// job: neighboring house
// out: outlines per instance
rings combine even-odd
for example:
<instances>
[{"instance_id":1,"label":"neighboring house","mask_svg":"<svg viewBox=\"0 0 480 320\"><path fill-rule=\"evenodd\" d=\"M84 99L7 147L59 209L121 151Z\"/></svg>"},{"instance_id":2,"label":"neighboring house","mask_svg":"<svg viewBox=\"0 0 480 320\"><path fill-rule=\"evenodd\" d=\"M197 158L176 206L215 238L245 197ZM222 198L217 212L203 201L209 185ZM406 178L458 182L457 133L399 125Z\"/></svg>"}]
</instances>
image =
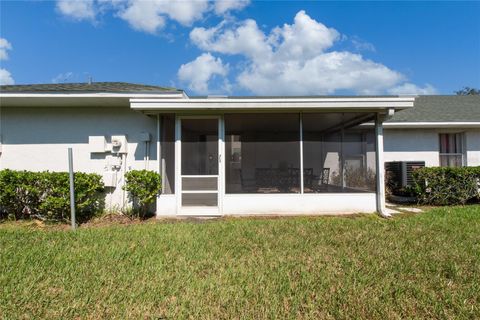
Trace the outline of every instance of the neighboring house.
<instances>
[{"instance_id":1,"label":"neighboring house","mask_svg":"<svg viewBox=\"0 0 480 320\"><path fill-rule=\"evenodd\" d=\"M182 90L124 83L92 83L1 86L0 95L0 169L67 171L67 147L73 147L75 170L100 173L107 187L107 206L122 209L128 200L122 188L124 172L135 169L150 169L162 174L162 192L157 201L157 216L202 215L284 214L320 214L324 213L385 212L383 160L425 160L429 166L439 164L430 161L431 152L438 152L439 140L444 138L447 152L460 150L450 140L461 141L466 163L470 165L478 160L478 141L471 141L469 130L458 127L444 129L395 129L401 125L413 125L401 116L414 111L414 97L383 96L233 97L188 97ZM441 136L437 133L456 133L465 132L462 137ZM386 123L385 154L383 144L383 121L392 116ZM430 130L436 134L437 144L429 143ZM473 106L479 105L477 98L465 97ZM421 101L436 97L419 97ZM478 134L478 125L473 134Z\"/></svg>"},{"instance_id":2,"label":"neighboring house","mask_svg":"<svg viewBox=\"0 0 480 320\"><path fill-rule=\"evenodd\" d=\"M480 166L480 95L460 96L442 96L420 96L416 98L414 108L396 113L393 117L384 123L385 134L384 141L384 151L385 161L424 161L426 166Z\"/></svg>"}]
</instances>

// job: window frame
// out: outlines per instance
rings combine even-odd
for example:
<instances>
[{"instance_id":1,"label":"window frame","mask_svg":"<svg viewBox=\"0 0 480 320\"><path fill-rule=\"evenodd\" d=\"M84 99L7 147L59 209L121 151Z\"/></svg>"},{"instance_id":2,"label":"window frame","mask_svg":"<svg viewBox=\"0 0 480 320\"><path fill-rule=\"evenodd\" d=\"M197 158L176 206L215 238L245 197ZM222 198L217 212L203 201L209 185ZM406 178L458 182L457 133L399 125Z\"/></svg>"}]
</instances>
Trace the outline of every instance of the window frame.
<instances>
[{"instance_id":1,"label":"window frame","mask_svg":"<svg viewBox=\"0 0 480 320\"><path fill-rule=\"evenodd\" d=\"M460 166L458 167L462 167L466 166L465 147L465 132L439 132L438 135L439 149L438 147L439 157L439 167L452 167L447 165L442 165L442 157L459 156L461 157ZM452 141L460 141L460 146L455 145L455 149L460 150L460 152L442 152L442 136L447 136L447 141L452 134L456 138ZM456 139L458 135L458 140ZM453 166L454 168L458 166Z\"/></svg>"}]
</instances>

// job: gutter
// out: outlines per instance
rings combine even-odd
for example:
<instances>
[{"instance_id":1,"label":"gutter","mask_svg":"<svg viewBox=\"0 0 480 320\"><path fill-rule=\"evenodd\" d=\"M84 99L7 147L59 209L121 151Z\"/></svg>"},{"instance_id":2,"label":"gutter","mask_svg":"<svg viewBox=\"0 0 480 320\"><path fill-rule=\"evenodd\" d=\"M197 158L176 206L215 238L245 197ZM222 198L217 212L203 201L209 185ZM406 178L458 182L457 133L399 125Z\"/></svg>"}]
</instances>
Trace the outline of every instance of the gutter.
<instances>
[{"instance_id":1,"label":"gutter","mask_svg":"<svg viewBox=\"0 0 480 320\"><path fill-rule=\"evenodd\" d=\"M306 97L294 98L217 98L185 99L142 99L134 98L130 99L131 109L145 111L172 111L231 110L241 111L250 110L297 110L301 109L306 111L323 109L326 110L368 110L403 109L413 108L415 97L352 97L346 98L342 97L336 98Z\"/></svg>"},{"instance_id":2,"label":"gutter","mask_svg":"<svg viewBox=\"0 0 480 320\"><path fill-rule=\"evenodd\" d=\"M476 128L480 127L480 121L473 121L469 122L465 121L459 121L457 122L453 121L448 122L388 122L384 123L384 127L389 129L404 128Z\"/></svg>"}]
</instances>

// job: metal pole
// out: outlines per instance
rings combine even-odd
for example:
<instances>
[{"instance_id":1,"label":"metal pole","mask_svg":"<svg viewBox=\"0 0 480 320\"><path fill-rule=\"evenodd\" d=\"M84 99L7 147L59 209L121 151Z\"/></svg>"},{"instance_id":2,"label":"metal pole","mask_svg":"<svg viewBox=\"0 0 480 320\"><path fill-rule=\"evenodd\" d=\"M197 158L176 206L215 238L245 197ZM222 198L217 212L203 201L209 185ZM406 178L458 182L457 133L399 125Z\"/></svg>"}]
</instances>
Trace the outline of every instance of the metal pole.
<instances>
[{"instance_id":1,"label":"metal pole","mask_svg":"<svg viewBox=\"0 0 480 320\"><path fill-rule=\"evenodd\" d=\"M70 197L71 217L71 225L72 229L76 229L76 225L75 206L75 197L74 182L73 161L73 157L72 148L68 148L69 173L70 189Z\"/></svg>"}]
</instances>

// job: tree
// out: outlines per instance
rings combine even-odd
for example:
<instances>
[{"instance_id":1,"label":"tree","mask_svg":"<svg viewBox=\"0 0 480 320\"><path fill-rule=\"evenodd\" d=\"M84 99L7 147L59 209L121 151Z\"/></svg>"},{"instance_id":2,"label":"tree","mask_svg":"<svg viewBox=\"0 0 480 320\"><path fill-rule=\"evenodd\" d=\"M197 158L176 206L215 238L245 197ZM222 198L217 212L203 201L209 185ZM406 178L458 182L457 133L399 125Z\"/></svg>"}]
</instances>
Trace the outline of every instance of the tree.
<instances>
[{"instance_id":1,"label":"tree","mask_svg":"<svg viewBox=\"0 0 480 320\"><path fill-rule=\"evenodd\" d=\"M465 87L460 90L454 92L458 95L480 95L480 90L478 89L467 87Z\"/></svg>"}]
</instances>

